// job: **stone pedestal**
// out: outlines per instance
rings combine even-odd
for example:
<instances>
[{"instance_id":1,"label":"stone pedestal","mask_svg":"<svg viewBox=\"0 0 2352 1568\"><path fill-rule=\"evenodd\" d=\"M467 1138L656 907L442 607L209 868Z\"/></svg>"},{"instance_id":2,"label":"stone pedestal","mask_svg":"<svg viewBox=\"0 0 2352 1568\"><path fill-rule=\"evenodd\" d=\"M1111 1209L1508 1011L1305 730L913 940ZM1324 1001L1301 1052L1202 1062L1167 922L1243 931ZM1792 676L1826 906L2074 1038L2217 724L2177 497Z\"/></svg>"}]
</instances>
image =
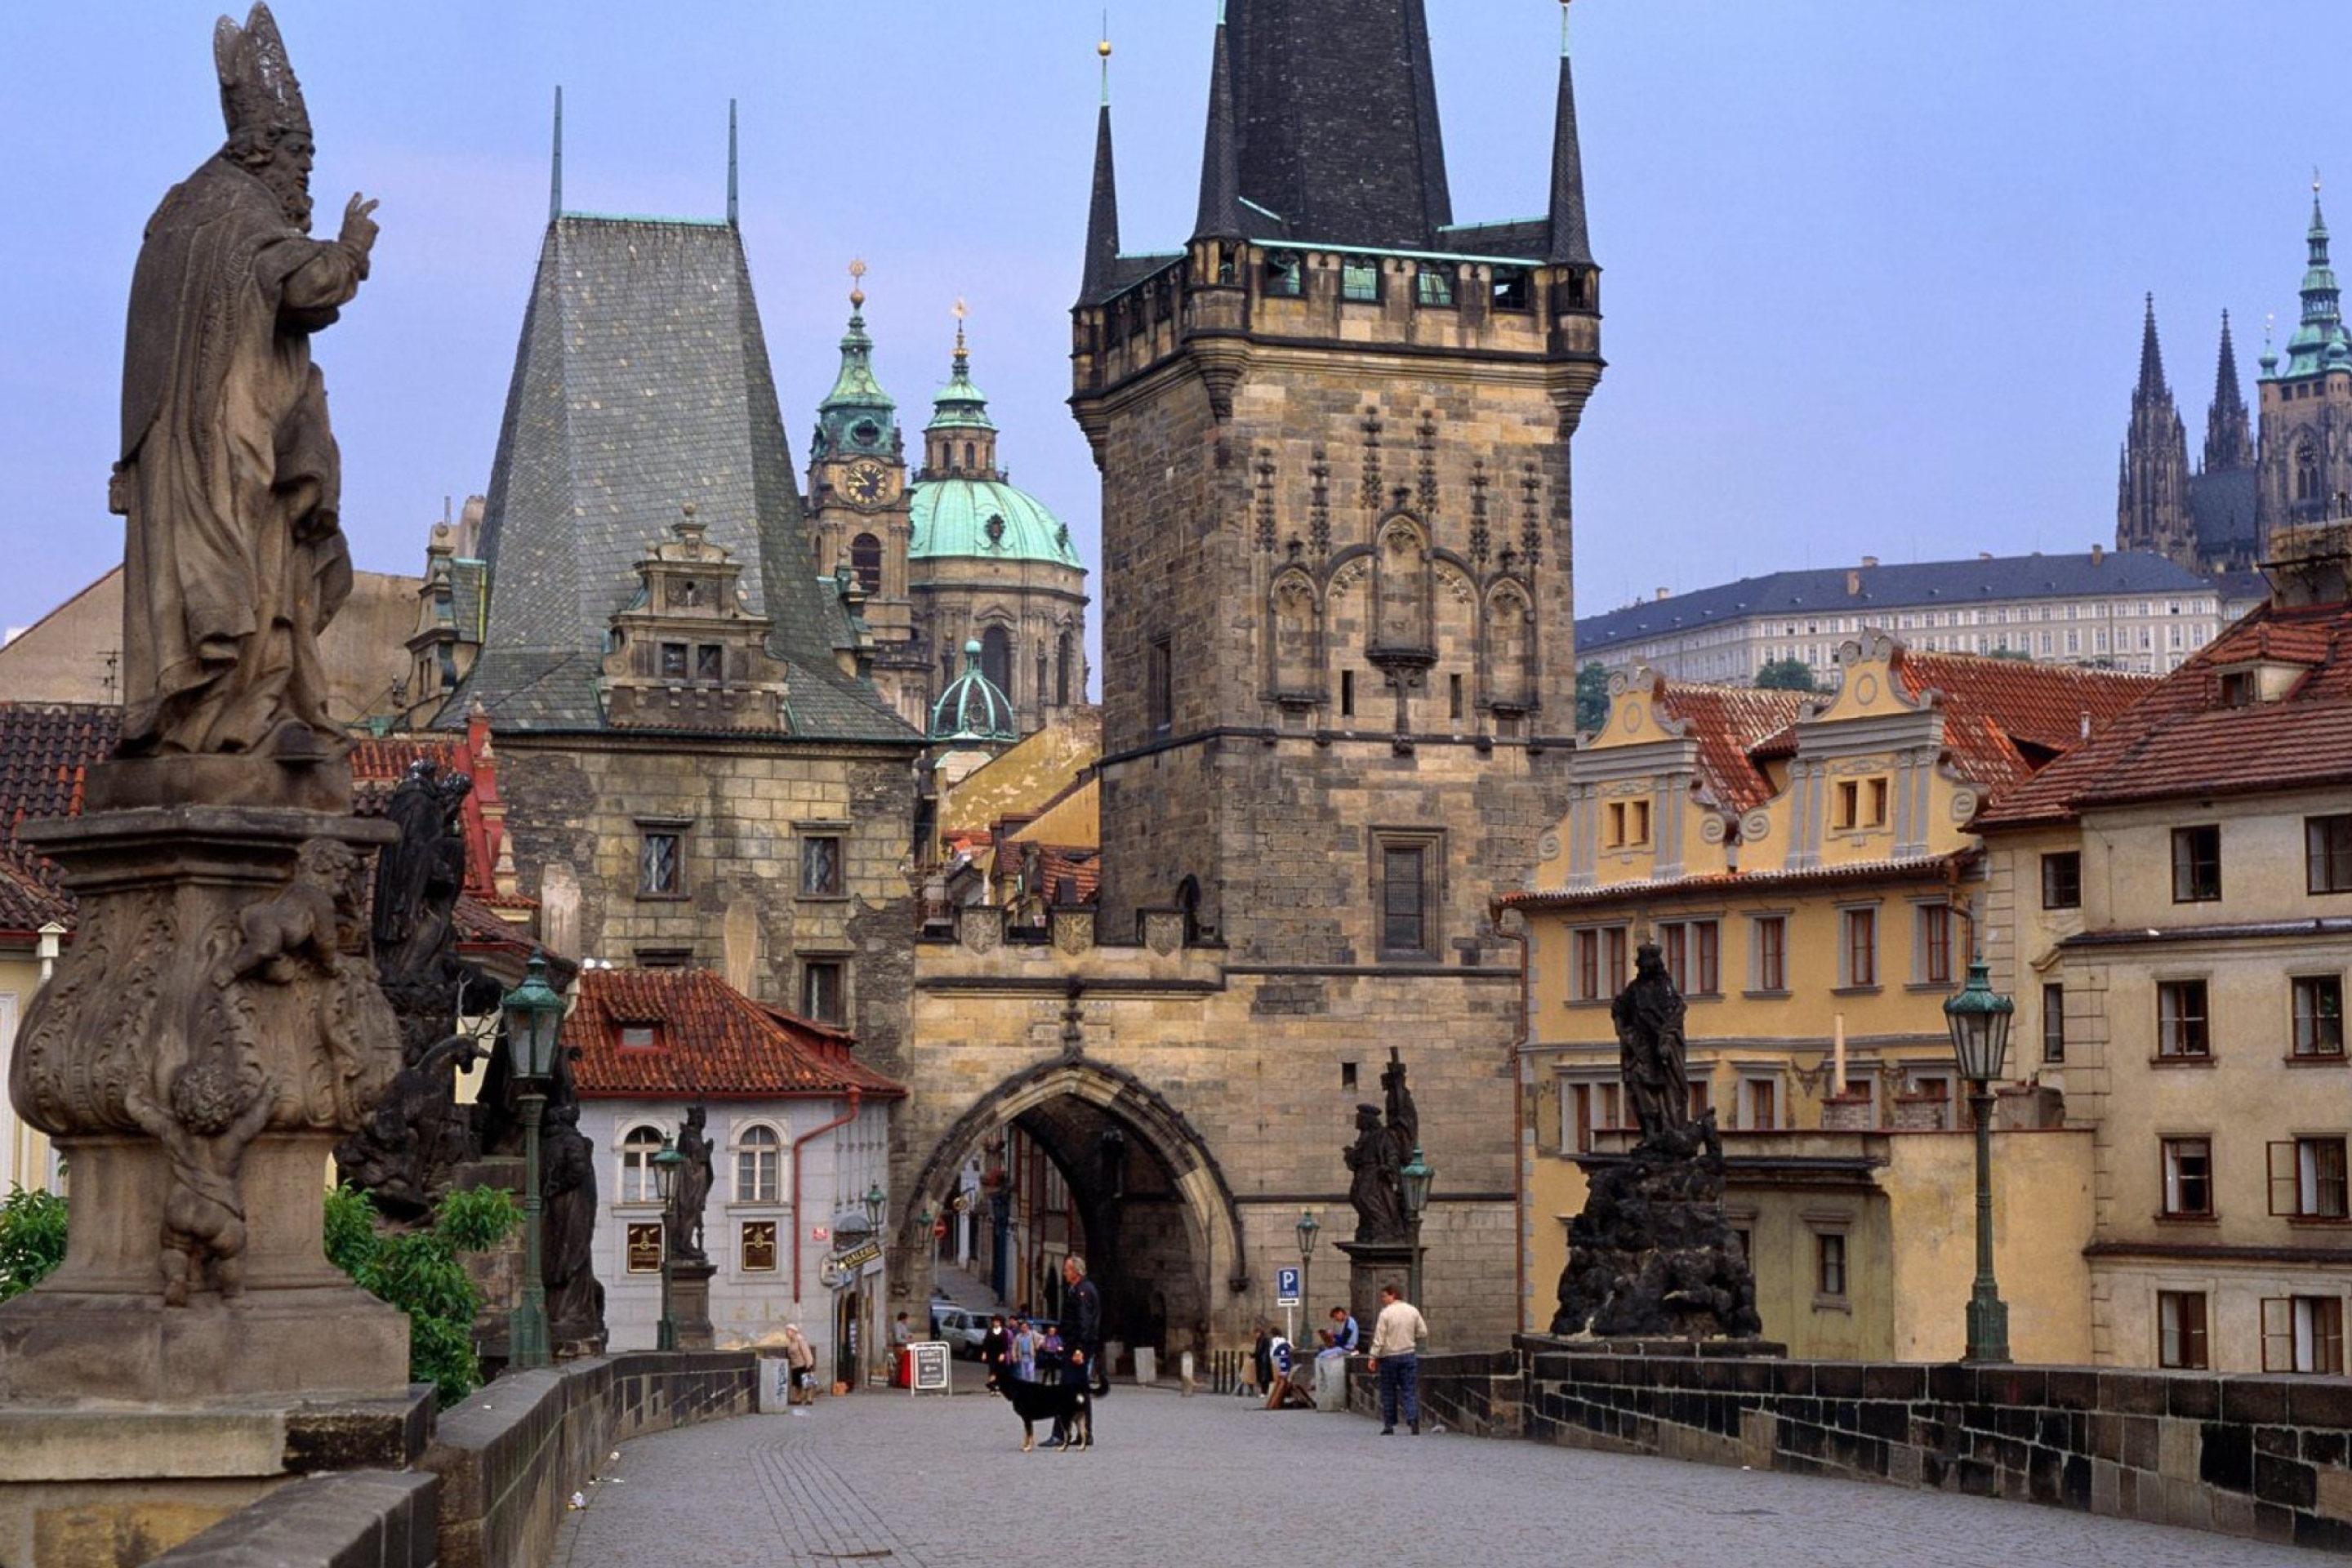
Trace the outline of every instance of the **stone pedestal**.
<instances>
[{"instance_id":1,"label":"stone pedestal","mask_svg":"<svg viewBox=\"0 0 2352 1568\"><path fill-rule=\"evenodd\" d=\"M1350 1262L1348 1299L1351 1313L1358 1321L1366 1346L1370 1342L1372 1327L1382 1306L1380 1292L1383 1285L1393 1284L1401 1294L1409 1294L1412 1262L1412 1244L1402 1240L1391 1242L1341 1241L1336 1245ZM1307 1321L1302 1332L1309 1354L1314 1345L1314 1329L1325 1325L1313 1302L1304 1304Z\"/></svg>"},{"instance_id":2,"label":"stone pedestal","mask_svg":"<svg viewBox=\"0 0 2352 1568\"><path fill-rule=\"evenodd\" d=\"M323 1187L333 1144L359 1121L401 1065L396 1030L369 966L358 889L368 851L393 837L389 826L293 805L143 805L171 776L154 763L95 768L89 796L126 802L123 808L27 827L25 839L60 865L80 908L76 939L25 1016L11 1067L10 1094L21 1116L51 1136L69 1172L68 1256L48 1281L0 1310L0 1400L195 1404L222 1399L362 1400L406 1397L407 1320L358 1289L323 1257ZM278 765L215 757L202 783L216 796L228 794L240 767L253 776L248 799L286 795Z\"/></svg>"},{"instance_id":3,"label":"stone pedestal","mask_svg":"<svg viewBox=\"0 0 2352 1568\"><path fill-rule=\"evenodd\" d=\"M709 1314L709 1283L718 1269L709 1262L675 1261L671 1266L671 1312L680 1351L706 1351L714 1348L714 1329Z\"/></svg>"}]
</instances>

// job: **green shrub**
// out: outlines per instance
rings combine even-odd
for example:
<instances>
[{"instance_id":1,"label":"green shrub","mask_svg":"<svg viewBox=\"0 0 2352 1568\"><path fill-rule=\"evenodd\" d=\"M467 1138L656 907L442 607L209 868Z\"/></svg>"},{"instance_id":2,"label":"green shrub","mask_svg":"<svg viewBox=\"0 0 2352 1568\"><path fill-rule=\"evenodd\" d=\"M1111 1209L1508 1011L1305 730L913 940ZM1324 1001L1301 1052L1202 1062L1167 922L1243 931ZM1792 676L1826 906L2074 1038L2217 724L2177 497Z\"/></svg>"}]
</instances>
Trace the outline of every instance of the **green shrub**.
<instances>
[{"instance_id":1,"label":"green shrub","mask_svg":"<svg viewBox=\"0 0 2352 1568\"><path fill-rule=\"evenodd\" d=\"M471 1331L480 1302L460 1255L490 1249L521 1221L521 1213L508 1194L497 1189L454 1190L436 1208L434 1225L426 1229L386 1237L376 1230L373 1207L364 1192L346 1184L328 1194L324 1244L329 1258L373 1294L408 1313L411 1324L411 1380L434 1384L441 1407L447 1408L482 1382Z\"/></svg>"},{"instance_id":2,"label":"green shrub","mask_svg":"<svg viewBox=\"0 0 2352 1568\"><path fill-rule=\"evenodd\" d=\"M46 1191L13 1185L5 1200L0 1200L0 1301L29 1290L64 1260L67 1242L67 1205L63 1199Z\"/></svg>"}]
</instances>

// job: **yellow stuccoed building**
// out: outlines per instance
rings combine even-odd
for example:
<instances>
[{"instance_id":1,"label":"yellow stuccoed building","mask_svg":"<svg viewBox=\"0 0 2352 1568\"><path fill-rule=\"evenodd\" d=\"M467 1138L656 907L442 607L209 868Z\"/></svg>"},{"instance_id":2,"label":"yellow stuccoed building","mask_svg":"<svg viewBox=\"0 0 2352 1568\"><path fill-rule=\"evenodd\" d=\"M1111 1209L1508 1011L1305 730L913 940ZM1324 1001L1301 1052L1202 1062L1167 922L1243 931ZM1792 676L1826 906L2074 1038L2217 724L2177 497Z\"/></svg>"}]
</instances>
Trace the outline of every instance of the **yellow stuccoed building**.
<instances>
[{"instance_id":1,"label":"yellow stuccoed building","mask_svg":"<svg viewBox=\"0 0 2352 1568\"><path fill-rule=\"evenodd\" d=\"M1571 802L1530 888L1498 901L1522 922L1528 1012L1519 1056L1523 1322L1550 1328L1570 1220L1582 1208L1588 1165L1630 1147L1610 1001L1627 981L1637 945L1655 940L1685 997L1694 1110L1717 1114L1730 1174L1726 1205L1753 1258L1765 1332L1800 1355L1936 1360L1958 1355L1974 1261L1972 1140L1941 1009L1985 936L1983 856L1968 826L1989 795L2014 786L2151 688L2145 679L2002 660L1916 653L1875 632L1844 647L1843 688L1833 697L1678 685L1641 669L1614 682L1609 719L1571 763ZM1994 1126L1997 1261L2021 1360L2087 1361L2092 1133L2065 1126L2057 1097L2032 1080L2032 1061L2014 1053Z\"/></svg>"}]
</instances>

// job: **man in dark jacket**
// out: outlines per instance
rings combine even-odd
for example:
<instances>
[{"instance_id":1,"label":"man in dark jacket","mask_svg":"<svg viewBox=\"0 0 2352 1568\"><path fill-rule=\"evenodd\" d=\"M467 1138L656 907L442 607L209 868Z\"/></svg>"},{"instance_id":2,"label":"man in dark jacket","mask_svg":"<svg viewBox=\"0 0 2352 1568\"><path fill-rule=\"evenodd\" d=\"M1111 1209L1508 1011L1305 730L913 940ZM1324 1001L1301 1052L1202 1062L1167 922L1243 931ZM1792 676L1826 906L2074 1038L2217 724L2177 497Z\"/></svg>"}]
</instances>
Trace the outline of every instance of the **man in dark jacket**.
<instances>
[{"instance_id":1,"label":"man in dark jacket","mask_svg":"<svg viewBox=\"0 0 2352 1568\"><path fill-rule=\"evenodd\" d=\"M1066 1342L1074 1353L1074 1364L1087 1366L1094 1394L1107 1394L1108 1372L1101 1364L1102 1326L1102 1304L1097 1286L1087 1276L1087 1263L1083 1257L1072 1254L1065 1260L1064 1274L1066 1289L1063 1312Z\"/></svg>"}]
</instances>

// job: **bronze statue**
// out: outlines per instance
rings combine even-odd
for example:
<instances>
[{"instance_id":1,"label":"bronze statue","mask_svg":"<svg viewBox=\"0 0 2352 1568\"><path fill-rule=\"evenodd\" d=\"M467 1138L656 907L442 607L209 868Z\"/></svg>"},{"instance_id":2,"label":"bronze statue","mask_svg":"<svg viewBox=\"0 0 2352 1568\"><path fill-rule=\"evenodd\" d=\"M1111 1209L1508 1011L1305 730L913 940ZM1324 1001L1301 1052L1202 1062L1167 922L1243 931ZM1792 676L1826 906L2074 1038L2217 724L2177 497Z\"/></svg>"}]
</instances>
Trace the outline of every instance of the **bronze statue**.
<instances>
[{"instance_id":1,"label":"bronze statue","mask_svg":"<svg viewBox=\"0 0 2352 1568\"><path fill-rule=\"evenodd\" d=\"M254 752L298 761L341 753L342 739L331 718L317 637L350 593L352 573L339 521L340 460L309 339L334 321L368 275L375 202L352 197L337 239L310 240L312 134L299 87L268 6L256 3L243 29L222 17L214 48L228 134L225 147L166 195L149 223L132 284L126 344L121 455L110 487L110 509L127 518L121 754Z\"/></svg>"},{"instance_id":2,"label":"bronze statue","mask_svg":"<svg viewBox=\"0 0 2352 1568\"><path fill-rule=\"evenodd\" d=\"M1349 1196L1357 1215L1356 1242L1374 1242L1402 1240L1410 1233L1402 1210L1401 1173L1403 1163L1397 1155L1395 1141L1381 1123L1380 1108L1367 1102L1356 1107L1356 1142L1343 1152L1352 1175Z\"/></svg>"},{"instance_id":3,"label":"bronze statue","mask_svg":"<svg viewBox=\"0 0 2352 1568\"><path fill-rule=\"evenodd\" d=\"M593 1244L598 1207L593 1147L579 1130L577 1101L550 1105L544 1131L542 1183L542 1268L551 1342L559 1346L601 1344L605 1336L603 1288L593 1271Z\"/></svg>"},{"instance_id":4,"label":"bronze statue","mask_svg":"<svg viewBox=\"0 0 2352 1568\"><path fill-rule=\"evenodd\" d=\"M1626 1097L1644 1139L1654 1139L1665 1130L1682 1128L1689 1122L1690 1096L1685 1061L1685 1004L1664 965L1660 946L1646 941L1637 948L1636 976L1612 1002L1612 1016L1621 1045L1621 1069Z\"/></svg>"},{"instance_id":5,"label":"bronze statue","mask_svg":"<svg viewBox=\"0 0 2352 1568\"><path fill-rule=\"evenodd\" d=\"M455 1007L455 907L464 887L467 851L460 814L472 784L469 776L426 758L414 762L387 803L385 816L402 834L398 842L383 849L377 861L371 929L379 975L388 991L408 984L448 992L447 1005ZM451 1016L439 1016L429 1041L448 1026Z\"/></svg>"},{"instance_id":6,"label":"bronze statue","mask_svg":"<svg viewBox=\"0 0 2352 1568\"><path fill-rule=\"evenodd\" d=\"M708 1261L703 1243L704 1212L714 1180L712 1143L706 1131L707 1115L704 1106L690 1107L677 1143L680 1158L665 1217L670 1257L681 1263L703 1263Z\"/></svg>"}]
</instances>

